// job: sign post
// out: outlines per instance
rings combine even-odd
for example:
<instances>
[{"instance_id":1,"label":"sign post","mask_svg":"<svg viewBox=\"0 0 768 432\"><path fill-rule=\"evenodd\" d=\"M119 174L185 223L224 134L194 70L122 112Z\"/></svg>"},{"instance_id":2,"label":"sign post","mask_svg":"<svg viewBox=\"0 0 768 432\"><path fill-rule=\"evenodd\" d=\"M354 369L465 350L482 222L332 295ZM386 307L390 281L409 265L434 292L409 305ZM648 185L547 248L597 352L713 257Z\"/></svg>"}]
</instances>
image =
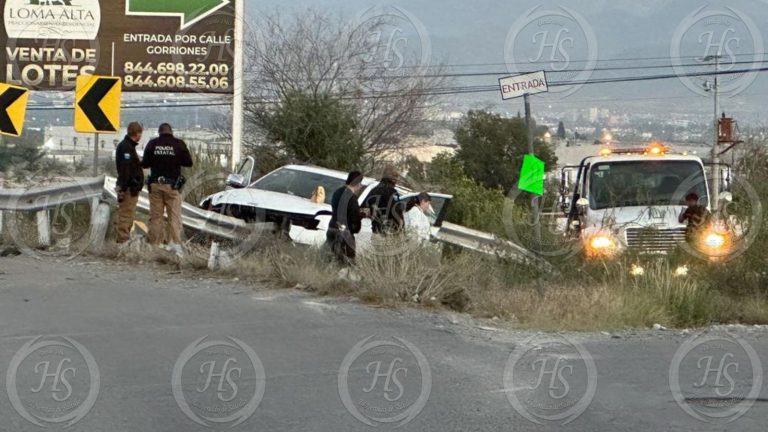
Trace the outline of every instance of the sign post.
<instances>
[{"instance_id":1,"label":"sign post","mask_svg":"<svg viewBox=\"0 0 768 432\"><path fill-rule=\"evenodd\" d=\"M524 97L525 121L527 132L529 157L540 162L535 156L533 128L529 96L533 94L548 92L548 86L545 71L539 71L533 73L518 75L499 79L499 84L503 100ZM541 231L540 222L539 199L544 189L540 186L534 187L528 186L524 189L534 194L531 203L535 240L537 244L541 244ZM530 159L526 156L523 167L521 171L519 187L523 185L523 176L530 176L531 172L539 173L539 169L534 170L530 168L526 169L526 162L532 163ZM543 180L544 163L540 164L541 178L536 179L536 184L541 184ZM537 169L540 165L536 163Z\"/></svg>"}]
</instances>

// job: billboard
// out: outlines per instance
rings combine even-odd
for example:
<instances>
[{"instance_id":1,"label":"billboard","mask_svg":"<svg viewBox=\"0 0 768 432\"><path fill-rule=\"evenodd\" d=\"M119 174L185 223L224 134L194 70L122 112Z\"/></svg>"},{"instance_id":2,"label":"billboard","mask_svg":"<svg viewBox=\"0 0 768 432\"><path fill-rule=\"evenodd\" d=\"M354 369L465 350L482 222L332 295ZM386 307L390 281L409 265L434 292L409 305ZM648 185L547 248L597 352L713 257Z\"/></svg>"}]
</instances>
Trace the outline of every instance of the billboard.
<instances>
[{"instance_id":1,"label":"billboard","mask_svg":"<svg viewBox=\"0 0 768 432\"><path fill-rule=\"evenodd\" d=\"M235 38L235 3L244 0L4 0L2 20L0 24L0 46L5 52L0 58L0 81L36 90L71 90L75 88L77 76L83 74L118 76L123 79L123 91L170 92L233 93Z\"/></svg>"}]
</instances>

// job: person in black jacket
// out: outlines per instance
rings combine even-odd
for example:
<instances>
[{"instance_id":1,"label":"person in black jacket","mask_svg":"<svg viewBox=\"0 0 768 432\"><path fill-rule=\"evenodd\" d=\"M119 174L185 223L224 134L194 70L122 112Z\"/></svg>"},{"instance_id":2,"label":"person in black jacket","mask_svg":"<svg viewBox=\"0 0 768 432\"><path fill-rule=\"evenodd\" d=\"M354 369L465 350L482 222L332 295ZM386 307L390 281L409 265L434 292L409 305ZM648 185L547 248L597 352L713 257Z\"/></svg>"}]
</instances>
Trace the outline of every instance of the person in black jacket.
<instances>
[{"instance_id":1,"label":"person in black jacket","mask_svg":"<svg viewBox=\"0 0 768 432\"><path fill-rule=\"evenodd\" d=\"M372 221L372 229L375 234L391 234L402 232L404 228L404 212L399 193L396 189L397 182L399 181L399 174L394 167L389 166L385 168L383 175L379 184L371 190L363 206L370 212Z\"/></svg>"},{"instance_id":2,"label":"person in black jacket","mask_svg":"<svg viewBox=\"0 0 768 432\"><path fill-rule=\"evenodd\" d=\"M150 141L145 149L142 167L151 169L148 181L150 196L150 215L149 238L151 244L158 245L163 241L163 218L164 212L167 214L171 228L171 236L170 243L176 247L180 247L182 228L182 202L181 189L185 181L181 173L181 167L192 167L193 163L191 155L184 141L174 137L170 124L165 123L159 126L159 137Z\"/></svg>"},{"instance_id":3,"label":"person in black jacket","mask_svg":"<svg viewBox=\"0 0 768 432\"><path fill-rule=\"evenodd\" d=\"M711 217L710 213L706 207L699 204L699 197L697 193L692 192L686 195L686 202L687 206L679 215L678 219L679 223L687 223L686 232L686 239L689 241L695 241L697 235L705 228Z\"/></svg>"},{"instance_id":4,"label":"person in black jacket","mask_svg":"<svg viewBox=\"0 0 768 432\"><path fill-rule=\"evenodd\" d=\"M366 216L365 212L360 209L358 202L358 194L362 188L363 174L358 171L351 171L348 176L345 185L334 192L332 196L332 216L326 236L327 242L338 262L346 265L354 263L356 255L356 247L355 234L359 233L362 226L362 218Z\"/></svg>"},{"instance_id":5,"label":"person in black jacket","mask_svg":"<svg viewBox=\"0 0 768 432\"><path fill-rule=\"evenodd\" d=\"M124 139L116 148L115 155L117 174L117 183L118 205L116 225L117 236L116 241L121 244L130 240L130 234L135 218L136 209L140 192L144 184L144 173L141 165L141 161L136 150L143 133L143 128L138 122L133 122L128 125L127 134Z\"/></svg>"}]
</instances>

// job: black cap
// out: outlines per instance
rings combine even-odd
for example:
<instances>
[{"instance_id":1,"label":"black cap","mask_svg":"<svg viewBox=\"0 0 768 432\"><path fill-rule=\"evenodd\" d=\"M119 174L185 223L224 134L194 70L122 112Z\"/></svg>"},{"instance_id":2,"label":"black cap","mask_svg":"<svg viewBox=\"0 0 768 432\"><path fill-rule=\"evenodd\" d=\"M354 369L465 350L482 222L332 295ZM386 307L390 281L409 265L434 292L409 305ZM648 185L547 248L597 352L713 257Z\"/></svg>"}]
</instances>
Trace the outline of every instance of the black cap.
<instances>
[{"instance_id":1,"label":"black cap","mask_svg":"<svg viewBox=\"0 0 768 432\"><path fill-rule=\"evenodd\" d=\"M172 126L168 123L164 123L159 126L158 131L159 135L166 134L173 134Z\"/></svg>"},{"instance_id":2,"label":"black cap","mask_svg":"<svg viewBox=\"0 0 768 432\"><path fill-rule=\"evenodd\" d=\"M358 185L362 183L363 178L363 174L359 171L351 171L348 175L346 182L346 185Z\"/></svg>"}]
</instances>

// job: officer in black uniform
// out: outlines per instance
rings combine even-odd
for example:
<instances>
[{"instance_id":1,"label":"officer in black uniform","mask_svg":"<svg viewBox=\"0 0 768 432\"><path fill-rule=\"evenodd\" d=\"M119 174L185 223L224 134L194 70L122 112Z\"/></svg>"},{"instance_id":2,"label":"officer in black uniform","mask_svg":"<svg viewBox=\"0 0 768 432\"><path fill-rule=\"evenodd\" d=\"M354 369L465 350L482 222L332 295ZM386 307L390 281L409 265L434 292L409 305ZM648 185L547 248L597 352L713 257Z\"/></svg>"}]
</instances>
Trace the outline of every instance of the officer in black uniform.
<instances>
[{"instance_id":1,"label":"officer in black uniform","mask_svg":"<svg viewBox=\"0 0 768 432\"><path fill-rule=\"evenodd\" d=\"M371 214L373 232L377 234L394 234L404 231L404 210L403 205L400 201L400 197L399 193L396 189L397 182L399 181L399 174L394 167L388 165L385 169L379 184L371 190L366 199L364 206Z\"/></svg>"},{"instance_id":2,"label":"officer in black uniform","mask_svg":"<svg viewBox=\"0 0 768 432\"><path fill-rule=\"evenodd\" d=\"M117 243L123 243L130 240L130 234L135 218L136 209L140 193L144 185L144 174L139 156L136 149L143 134L143 128L138 122L133 122L128 125L126 137L117 147L115 153L117 176L117 183L118 207L116 224L117 238Z\"/></svg>"},{"instance_id":3,"label":"officer in black uniform","mask_svg":"<svg viewBox=\"0 0 768 432\"><path fill-rule=\"evenodd\" d=\"M170 124L165 123L159 126L159 137L150 141L145 149L142 167L151 169L148 181L150 192L150 217L149 236L151 245L159 245L163 240L163 214L167 213L171 229L171 245L180 249L182 228L182 201L181 190L184 184L185 180L181 173L181 167L192 167L193 163L190 153L184 141L174 137Z\"/></svg>"},{"instance_id":4,"label":"officer in black uniform","mask_svg":"<svg viewBox=\"0 0 768 432\"><path fill-rule=\"evenodd\" d=\"M332 216L326 236L327 243L339 263L344 264L353 264L356 256L356 247L355 234L359 233L362 226L362 219L367 213L361 210L358 203L358 194L362 188L363 174L358 171L352 171L348 175L345 185L334 192L331 203L332 207Z\"/></svg>"}]
</instances>

